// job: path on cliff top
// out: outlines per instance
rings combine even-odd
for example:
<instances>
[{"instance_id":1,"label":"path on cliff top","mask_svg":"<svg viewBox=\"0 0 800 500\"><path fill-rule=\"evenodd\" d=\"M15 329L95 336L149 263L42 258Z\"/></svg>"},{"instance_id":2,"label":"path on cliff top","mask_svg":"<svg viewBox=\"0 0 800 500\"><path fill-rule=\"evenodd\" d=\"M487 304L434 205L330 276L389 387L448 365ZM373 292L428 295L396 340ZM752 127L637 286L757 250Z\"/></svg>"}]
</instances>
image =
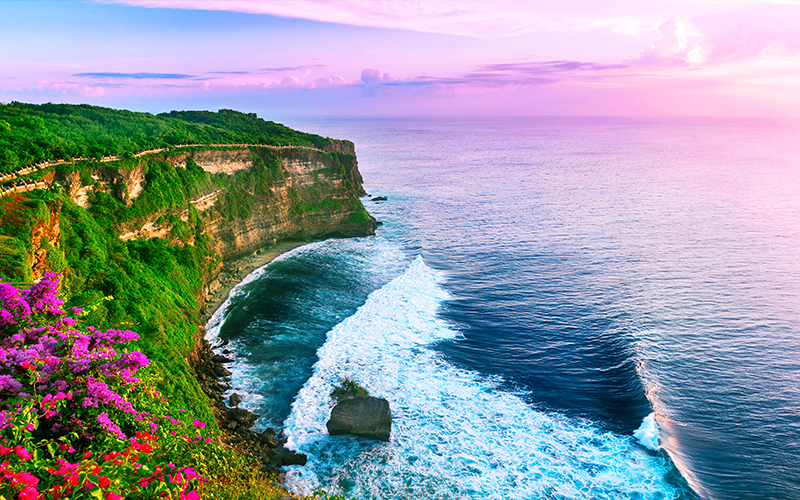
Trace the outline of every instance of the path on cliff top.
<instances>
[{"instance_id":1,"label":"path on cliff top","mask_svg":"<svg viewBox=\"0 0 800 500\"><path fill-rule=\"evenodd\" d=\"M0 176L0 184L16 178L20 180L13 186L0 191L0 199L12 193L19 193L29 191L36 189L49 189L52 182L42 181L30 183L23 181L21 177L43 169L63 164L73 164L78 161L83 161L88 159L82 157L75 158L70 162L63 159L54 160L50 160L26 167L17 170ZM325 153L325 151L315 147L293 145L279 146L260 144L236 143L234 144L193 144L177 145L166 148L147 150L136 153L134 157L141 157L149 154L153 154L168 151L172 149L195 147L262 147L275 150L296 149L310 150ZM104 163L123 160L123 156L104 156L98 161Z\"/></svg>"}]
</instances>

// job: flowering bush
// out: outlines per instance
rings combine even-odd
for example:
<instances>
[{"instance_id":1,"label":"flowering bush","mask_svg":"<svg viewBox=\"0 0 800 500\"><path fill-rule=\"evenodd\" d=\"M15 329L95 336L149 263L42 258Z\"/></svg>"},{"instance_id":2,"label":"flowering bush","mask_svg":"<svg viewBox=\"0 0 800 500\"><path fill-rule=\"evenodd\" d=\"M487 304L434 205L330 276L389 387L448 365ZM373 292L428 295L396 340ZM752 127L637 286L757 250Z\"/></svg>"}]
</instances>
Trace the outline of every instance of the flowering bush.
<instances>
[{"instance_id":1,"label":"flowering bush","mask_svg":"<svg viewBox=\"0 0 800 500\"><path fill-rule=\"evenodd\" d=\"M170 415L163 398L144 377L137 379L137 371L150 363L142 352L126 350L123 346L139 336L128 330L81 328L75 318L67 315L57 294L58 277L50 273L27 290L19 290L7 283L0 284L0 498L25 500L69 498L120 499L161 498L193 500L199 498L197 489L205 480L195 469L218 450L211 438L204 435L205 423L198 421L183 423L190 418L178 412ZM73 309L74 316L81 317L81 309Z\"/></svg>"}]
</instances>

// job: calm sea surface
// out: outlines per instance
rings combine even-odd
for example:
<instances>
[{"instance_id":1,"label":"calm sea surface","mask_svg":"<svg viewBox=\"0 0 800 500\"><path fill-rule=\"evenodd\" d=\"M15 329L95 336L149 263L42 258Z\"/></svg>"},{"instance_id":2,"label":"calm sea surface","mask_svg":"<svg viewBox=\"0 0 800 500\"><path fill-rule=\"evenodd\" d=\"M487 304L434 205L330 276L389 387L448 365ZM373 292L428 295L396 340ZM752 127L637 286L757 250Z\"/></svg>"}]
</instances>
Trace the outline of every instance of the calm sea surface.
<instances>
[{"instance_id":1,"label":"calm sea surface","mask_svg":"<svg viewBox=\"0 0 800 500\"><path fill-rule=\"evenodd\" d=\"M389 200L363 203L383 224L375 237L317 242L285 254L241 285L208 327L211 336L238 359L232 368L234 390L245 396L245 406L262 415L257 426L284 428L291 446L309 455L309 465L291 470L290 483L298 492L324 486L358 498L593 498L800 499L800 123L746 120L539 119L482 121L380 120L297 122L290 126L355 142L367 192ZM332 387L346 376L391 402L394 418L392 442L377 443L350 437L329 437L325 431Z\"/></svg>"}]
</instances>

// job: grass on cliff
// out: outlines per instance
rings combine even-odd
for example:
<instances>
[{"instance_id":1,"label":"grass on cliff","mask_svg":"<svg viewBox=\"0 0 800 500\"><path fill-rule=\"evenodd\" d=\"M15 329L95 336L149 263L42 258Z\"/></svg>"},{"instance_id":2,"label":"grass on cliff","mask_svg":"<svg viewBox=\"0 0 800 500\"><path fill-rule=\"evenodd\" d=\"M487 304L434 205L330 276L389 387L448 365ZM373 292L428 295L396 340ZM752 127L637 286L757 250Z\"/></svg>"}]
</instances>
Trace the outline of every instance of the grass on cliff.
<instances>
[{"instance_id":1,"label":"grass on cliff","mask_svg":"<svg viewBox=\"0 0 800 500\"><path fill-rule=\"evenodd\" d=\"M245 113L224 109L217 112L201 111L174 111L157 115L85 105L55 104L33 104L13 102L0 105L0 174L50 159L83 158L98 159L103 156L122 156L130 159L137 152L183 144L246 143L307 146L322 149L338 142L332 139L297 131L280 124L258 118L255 113Z\"/></svg>"}]
</instances>

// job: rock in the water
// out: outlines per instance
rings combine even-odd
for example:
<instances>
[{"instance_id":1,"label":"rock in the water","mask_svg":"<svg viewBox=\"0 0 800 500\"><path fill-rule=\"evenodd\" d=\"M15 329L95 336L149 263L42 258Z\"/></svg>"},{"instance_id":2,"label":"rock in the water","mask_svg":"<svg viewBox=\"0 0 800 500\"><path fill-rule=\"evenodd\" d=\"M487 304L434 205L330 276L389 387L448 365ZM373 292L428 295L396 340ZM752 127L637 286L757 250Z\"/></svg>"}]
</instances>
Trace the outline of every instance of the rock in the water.
<instances>
[{"instance_id":1,"label":"rock in the water","mask_svg":"<svg viewBox=\"0 0 800 500\"><path fill-rule=\"evenodd\" d=\"M235 407L239 405L242 402L243 398L239 394L235 393L234 393L230 396L229 400L229 404L231 407Z\"/></svg>"},{"instance_id":2,"label":"rock in the water","mask_svg":"<svg viewBox=\"0 0 800 500\"><path fill-rule=\"evenodd\" d=\"M372 200L370 201L377 202L382 201L386 201L388 200L387 197L383 196L377 196L379 197L372 198Z\"/></svg>"},{"instance_id":3,"label":"rock in the water","mask_svg":"<svg viewBox=\"0 0 800 500\"><path fill-rule=\"evenodd\" d=\"M225 356L217 354L216 354L212 356L212 361L215 363L229 363L234 361L234 360Z\"/></svg>"},{"instance_id":4,"label":"rock in the water","mask_svg":"<svg viewBox=\"0 0 800 500\"><path fill-rule=\"evenodd\" d=\"M239 407L227 410L227 418L234 423L245 429L249 429L255 422L259 416Z\"/></svg>"},{"instance_id":5,"label":"rock in the water","mask_svg":"<svg viewBox=\"0 0 800 500\"><path fill-rule=\"evenodd\" d=\"M291 450L287 450L287 451L281 458L281 466L299 465L304 466L307 462L307 455L299 453Z\"/></svg>"},{"instance_id":6,"label":"rock in the water","mask_svg":"<svg viewBox=\"0 0 800 500\"><path fill-rule=\"evenodd\" d=\"M360 397L341 401L333 408L330 419L327 424L327 428L330 435L350 434L370 439L388 441L390 436L392 419L389 404L386 399L370 397Z\"/></svg>"},{"instance_id":7,"label":"rock in the water","mask_svg":"<svg viewBox=\"0 0 800 500\"><path fill-rule=\"evenodd\" d=\"M232 375L232 372L229 371L220 365L218 365L214 367L214 373L219 377L226 377Z\"/></svg>"}]
</instances>

